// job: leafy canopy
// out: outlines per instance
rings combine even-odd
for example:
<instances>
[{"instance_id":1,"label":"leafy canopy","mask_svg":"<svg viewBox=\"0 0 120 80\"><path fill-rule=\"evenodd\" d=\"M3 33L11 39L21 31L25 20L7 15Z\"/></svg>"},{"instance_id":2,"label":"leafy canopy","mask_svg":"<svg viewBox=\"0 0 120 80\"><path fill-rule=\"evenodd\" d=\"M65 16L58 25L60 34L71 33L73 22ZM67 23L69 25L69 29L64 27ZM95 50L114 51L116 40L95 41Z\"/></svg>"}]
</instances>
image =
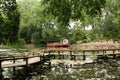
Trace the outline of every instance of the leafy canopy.
<instances>
[{"instance_id":1,"label":"leafy canopy","mask_svg":"<svg viewBox=\"0 0 120 80\"><path fill-rule=\"evenodd\" d=\"M74 20L84 20L84 18L86 15L90 15L88 16L93 17L101 14L102 8L104 8L104 7L106 0L41 0L42 4L47 6L46 7L44 10L44 13L49 14L51 14L57 18L57 21L61 23L61 24L67 26L65 25L69 25L68 24L71 19Z\"/></svg>"},{"instance_id":2,"label":"leafy canopy","mask_svg":"<svg viewBox=\"0 0 120 80\"><path fill-rule=\"evenodd\" d=\"M6 41L11 42L9 43L13 43L17 42L18 38L19 23L19 16L20 16L19 12L17 8L17 5L16 0L0 0L0 23L1 21L0 28L0 43L6 43Z\"/></svg>"},{"instance_id":3,"label":"leafy canopy","mask_svg":"<svg viewBox=\"0 0 120 80\"><path fill-rule=\"evenodd\" d=\"M119 40L120 38L120 0L107 0L106 6L104 12L105 14L106 12L105 17L105 18L102 22L102 26L101 24L102 28L101 29L103 30L101 30L103 34L106 39L110 39Z\"/></svg>"}]
</instances>

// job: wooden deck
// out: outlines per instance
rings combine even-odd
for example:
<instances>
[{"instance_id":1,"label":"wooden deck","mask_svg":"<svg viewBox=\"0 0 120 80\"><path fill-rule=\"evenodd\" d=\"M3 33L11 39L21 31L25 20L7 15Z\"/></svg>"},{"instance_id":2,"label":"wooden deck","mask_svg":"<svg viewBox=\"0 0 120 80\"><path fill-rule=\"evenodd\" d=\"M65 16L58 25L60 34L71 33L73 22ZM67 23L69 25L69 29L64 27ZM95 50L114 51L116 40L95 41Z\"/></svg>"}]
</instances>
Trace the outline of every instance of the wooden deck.
<instances>
[{"instance_id":1,"label":"wooden deck","mask_svg":"<svg viewBox=\"0 0 120 80\"><path fill-rule=\"evenodd\" d=\"M50 69L51 65L50 59L49 55L43 55L45 54L41 55L35 56L30 56L24 57L26 56L22 57L24 56L19 57L21 56L17 57L19 56L13 56L5 57L1 56L0 59L0 80L3 80L4 76L2 73L4 71L3 68L12 68L13 70L13 75L14 75L17 69L16 67L24 67L23 70L24 68L27 69L29 68L29 65L36 66L34 65L38 65L42 66L40 69L43 70L43 66L47 66L46 67Z\"/></svg>"},{"instance_id":2,"label":"wooden deck","mask_svg":"<svg viewBox=\"0 0 120 80\"><path fill-rule=\"evenodd\" d=\"M120 55L120 52L119 51L120 51L120 49L114 49L114 48L113 49L111 48L111 49L83 49L83 50L73 50L69 48L55 48L54 46L53 48L48 48L45 50L48 51L51 54L52 53L53 54L53 58L55 58L55 55L58 54L58 59L61 59L62 58L64 59L64 55L63 52L66 52L67 51L69 56L70 55L71 58L70 58L71 60L75 60L75 59L77 55L75 54L76 52L81 52L81 56L83 56L83 60L86 60L86 56L88 56L88 53L87 52L92 52L93 54L92 55L94 55L94 56L100 56L100 55L104 56L105 55L114 57L114 55L116 55L119 56ZM55 52L55 54L53 54L53 52ZM107 53L107 52L109 52ZM113 54L115 54L113 55ZM116 53L117 52L117 53ZM108 54L109 53L109 54Z\"/></svg>"},{"instance_id":3,"label":"wooden deck","mask_svg":"<svg viewBox=\"0 0 120 80\"><path fill-rule=\"evenodd\" d=\"M17 57L19 58L12 57L8 57L4 58L6 57L2 58L1 56L0 61L1 68L7 68L12 67L16 67L28 65L40 62L41 58L40 56L34 56L32 57L25 57L27 58L23 57ZM84 53L87 52L89 52L92 51L90 52L95 51L93 52L98 51L113 51L113 52L117 50L120 50L120 49L103 49L99 50L80 50L80 52L83 52L83 56L88 55ZM50 48L46 50L48 51L70 51L70 53L71 57L73 54L71 52L73 50L66 48ZM60 56L60 52L58 53Z\"/></svg>"},{"instance_id":4,"label":"wooden deck","mask_svg":"<svg viewBox=\"0 0 120 80\"><path fill-rule=\"evenodd\" d=\"M32 64L40 62L41 58L40 56L34 56L30 57L25 57L27 58L23 57L18 57L20 58L12 57L13 58L9 57L3 57L5 58L0 57L0 68L4 68L15 67L23 66ZM119 51L120 49L100 49L98 50L79 50L79 52L83 52L83 58L85 59L87 54L84 53L87 52L92 52L103 51L103 54L100 55L104 55L104 51L112 51L114 52L109 54L111 57L111 55L116 53L115 52L115 51ZM68 48L48 48L47 51L49 51L49 55L50 55L50 51L58 51L58 55L60 55L60 51L69 51L70 53L69 52L70 56L75 56L75 55L71 53L75 51ZM120 53L118 53L115 55L120 55ZM99 54L98 55L99 57Z\"/></svg>"},{"instance_id":5,"label":"wooden deck","mask_svg":"<svg viewBox=\"0 0 120 80\"><path fill-rule=\"evenodd\" d=\"M9 57L0 57L0 69L3 68L16 67L18 67L30 65L36 63L42 62L43 61L47 61L49 59L50 60L48 56L49 55L38 55L40 56L36 56L22 57L17 57L13 56Z\"/></svg>"},{"instance_id":6,"label":"wooden deck","mask_svg":"<svg viewBox=\"0 0 120 80\"><path fill-rule=\"evenodd\" d=\"M10 62L4 61L2 61L1 69L2 68L4 68L15 67L28 65L40 62L40 57L35 57L31 58L28 58L28 62L27 62L23 60L20 59L24 59L22 58L16 58L15 60L19 60L18 59L21 61L16 61L14 62L10 61L12 62L8 61ZM4 59L7 60L13 60L15 59Z\"/></svg>"},{"instance_id":7,"label":"wooden deck","mask_svg":"<svg viewBox=\"0 0 120 80\"><path fill-rule=\"evenodd\" d=\"M52 47L54 48L47 48L46 51L75 51L82 52L86 52L99 51L116 51L120 50L120 49L115 48L114 50L114 48L112 49L113 48L109 49L83 49L77 50L73 50L69 48L65 48L61 47L62 48L58 48Z\"/></svg>"},{"instance_id":8,"label":"wooden deck","mask_svg":"<svg viewBox=\"0 0 120 80\"><path fill-rule=\"evenodd\" d=\"M87 49L85 50L77 50L80 51L85 52L83 51L87 52L98 51L116 51L120 50L120 49L90 49L92 50Z\"/></svg>"}]
</instances>

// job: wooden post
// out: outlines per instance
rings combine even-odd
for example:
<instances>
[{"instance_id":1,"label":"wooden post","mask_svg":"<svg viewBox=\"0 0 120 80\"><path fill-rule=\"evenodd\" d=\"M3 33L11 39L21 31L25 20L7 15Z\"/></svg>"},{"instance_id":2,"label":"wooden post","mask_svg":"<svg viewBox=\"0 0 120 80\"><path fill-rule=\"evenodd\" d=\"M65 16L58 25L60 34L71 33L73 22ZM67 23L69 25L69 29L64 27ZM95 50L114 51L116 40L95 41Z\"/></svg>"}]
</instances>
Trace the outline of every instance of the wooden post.
<instances>
[{"instance_id":1,"label":"wooden post","mask_svg":"<svg viewBox=\"0 0 120 80\"><path fill-rule=\"evenodd\" d=\"M50 61L48 65L49 69L51 68L51 63Z\"/></svg>"},{"instance_id":2,"label":"wooden post","mask_svg":"<svg viewBox=\"0 0 120 80\"><path fill-rule=\"evenodd\" d=\"M74 56L73 54L74 58L74 62L76 59L76 55L75 54L76 52L74 50Z\"/></svg>"},{"instance_id":3,"label":"wooden post","mask_svg":"<svg viewBox=\"0 0 120 80\"><path fill-rule=\"evenodd\" d=\"M86 60L85 50L84 52L83 50L83 60Z\"/></svg>"},{"instance_id":4,"label":"wooden post","mask_svg":"<svg viewBox=\"0 0 120 80\"><path fill-rule=\"evenodd\" d=\"M113 50L113 55L115 52L115 50Z\"/></svg>"},{"instance_id":5,"label":"wooden post","mask_svg":"<svg viewBox=\"0 0 120 80\"><path fill-rule=\"evenodd\" d=\"M55 60L56 56L55 58L56 55L53 55Z\"/></svg>"},{"instance_id":6,"label":"wooden post","mask_svg":"<svg viewBox=\"0 0 120 80\"><path fill-rule=\"evenodd\" d=\"M103 49L103 54L104 56L105 52Z\"/></svg>"},{"instance_id":7,"label":"wooden post","mask_svg":"<svg viewBox=\"0 0 120 80\"><path fill-rule=\"evenodd\" d=\"M58 55L59 59L61 59L60 52L61 51L58 51Z\"/></svg>"},{"instance_id":8,"label":"wooden post","mask_svg":"<svg viewBox=\"0 0 120 80\"><path fill-rule=\"evenodd\" d=\"M28 57L24 58L26 59L26 66L28 66Z\"/></svg>"},{"instance_id":9,"label":"wooden post","mask_svg":"<svg viewBox=\"0 0 120 80\"><path fill-rule=\"evenodd\" d=\"M49 60L50 58L51 54L50 56L50 50L49 53Z\"/></svg>"},{"instance_id":10,"label":"wooden post","mask_svg":"<svg viewBox=\"0 0 120 80\"><path fill-rule=\"evenodd\" d=\"M113 59L116 59L116 54L113 54Z\"/></svg>"},{"instance_id":11,"label":"wooden post","mask_svg":"<svg viewBox=\"0 0 120 80\"><path fill-rule=\"evenodd\" d=\"M113 50L113 59L117 58L116 57L115 50Z\"/></svg>"},{"instance_id":12,"label":"wooden post","mask_svg":"<svg viewBox=\"0 0 120 80\"><path fill-rule=\"evenodd\" d=\"M73 56L72 52L71 50L70 54L71 60L75 60L74 61L76 60L76 55L74 54ZM73 52L75 53L75 51Z\"/></svg>"},{"instance_id":13,"label":"wooden post","mask_svg":"<svg viewBox=\"0 0 120 80\"><path fill-rule=\"evenodd\" d=\"M43 53L43 57L42 55L43 59L43 63L46 62L46 57Z\"/></svg>"},{"instance_id":14,"label":"wooden post","mask_svg":"<svg viewBox=\"0 0 120 80\"><path fill-rule=\"evenodd\" d=\"M65 59L64 55L63 54L63 59Z\"/></svg>"},{"instance_id":15,"label":"wooden post","mask_svg":"<svg viewBox=\"0 0 120 80\"><path fill-rule=\"evenodd\" d=\"M3 78L2 71L3 73L2 66L2 61L0 59L0 80L4 79Z\"/></svg>"},{"instance_id":16,"label":"wooden post","mask_svg":"<svg viewBox=\"0 0 120 80\"><path fill-rule=\"evenodd\" d=\"M72 55L72 51L70 51L70 57Z\"/></svg>"},{"instance_id":17,"label":"wooden post","mask_svg":"<svg viewBox=\"0 0 120 80\"><path fill-rule=\"evenodd\" d=\"M40 55L40 62L43 62L43 56L45 55Z\"/></svg>"},{"instance_id":18,"label":"wooden post","mask_svg":"<svg viewBox=\"0 0 120 80\"><path fill-rule=\"evenodd\" d=\"M40 54L39 58L40 56L40 63L42 61L41 56Z\"/></svg>"},{"instance_id":19,"label":"wooden post","mask_svg":"<svg viewBox=\"0 0 120 80\"><path fill-rule=\"evenodd\" d=\"M16 70L14 66L13 69L13 75L15 75ZM15 57L13 55L13 65L15 62Z\"/></svg>"},{"instance_id":20,"label":"wooden post","mask_svg":"<svg viewBox=\"0 0 120 80\"><path fill-rule=\"evenodd\" d=\"M70 60L72 60L72 51L70 51Z\"/></svg>"},{"instance_id":21,"label":"wooden post","mask_svg":"<svg viewBox=\"0 0 120 80\"><path fill-rule=\"evenodd\" d=\"M62 57L64 60L64 55L62 50Z\"/></svg>"}]
</instances>

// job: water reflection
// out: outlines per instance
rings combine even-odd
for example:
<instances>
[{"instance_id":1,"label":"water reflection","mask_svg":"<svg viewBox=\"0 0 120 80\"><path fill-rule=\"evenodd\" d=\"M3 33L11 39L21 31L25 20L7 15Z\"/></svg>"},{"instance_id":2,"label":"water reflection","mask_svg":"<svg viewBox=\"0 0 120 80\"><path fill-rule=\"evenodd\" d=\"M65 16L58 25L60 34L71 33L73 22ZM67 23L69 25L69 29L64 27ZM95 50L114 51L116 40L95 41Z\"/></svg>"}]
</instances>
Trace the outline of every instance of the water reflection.
<instances>
[{"instance_id":1,"label":"water reflection","mask_svg":"<svg viewBox=\"0 0 120 80\"><path fill-rule=\"evenodd\" d=\"M56 64L52 64L51 70L44 70L44 73L40 74L41 73L35 73L36 71L39 71L39 69L33 68L36 69L32 71L34 72L31 72L36 74L32 75L29 76L31 77L26 80L119 80L120 80L120 61L118 60L110 60L106 62L103 62L105 61L98 63L100 62L95 62L83 64L70 64L62 63ZM27 79L25 78L24 80L25 80ZM20 80L19 78L18 80Z\"/></svg>"},{"instance_id":2,"label":"water reflection","mask_svg":"<svg viewBox=\"0 0 120 80\"><path fill-rule=\"evenodd\" d=\"M120 64L118 64L119 61L111 61L107 62L104 62L101 64L96 63L90 64L78 65L80 66L76 65L78 66L75 65L75 67L73 64L72 68L70 64L67 65L63 63L63 64L61 63L57 65L52 66L51 71L52 72L48 72L44 75L49 79L47 80L120 80ZM115 64L117 65L114 65Z\"/></svg>"}]
</instances>

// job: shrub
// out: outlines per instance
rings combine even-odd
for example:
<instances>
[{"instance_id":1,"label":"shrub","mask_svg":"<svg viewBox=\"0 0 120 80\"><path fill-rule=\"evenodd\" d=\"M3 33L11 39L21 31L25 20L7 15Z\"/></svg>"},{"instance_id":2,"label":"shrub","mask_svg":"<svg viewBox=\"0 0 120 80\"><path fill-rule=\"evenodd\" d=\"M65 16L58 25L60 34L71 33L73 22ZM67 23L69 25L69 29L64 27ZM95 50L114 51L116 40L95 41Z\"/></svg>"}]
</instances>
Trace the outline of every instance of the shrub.
<instances>
[{"instance_id":1,"label":"shrub","mask_svg":"<svg viewBox=\"0 0 120 80\"><path fill-rule=\"evenodd\" d=\"M25 43L24 39L17 39L19 40L15 43L10 43L9 40L4 40L3 46L4 44L6 48L24 48L25 47Z\"/></svg>"},{"instance_id":2,"label":"shrub","mask_svg":"<svg viewBox=\"0 0 120 80\"><path fill-rule=\"evenodd\" d=\"M17 46L21 48L25 47L25 43L24 39L19 39L17 42Z\"/></svg>"},{"instance_id":3,"label":"shrub","mask_svg":"<svg viewBox=\"0 0 120 80\"><path fill-rule=\"evenodd\" d=\"M40 42L40 36L39 32L36 32L32 34L32 40L31 38L32 41L36 46L40 45L41 40Z\"/></svg>"}]
</instances>

